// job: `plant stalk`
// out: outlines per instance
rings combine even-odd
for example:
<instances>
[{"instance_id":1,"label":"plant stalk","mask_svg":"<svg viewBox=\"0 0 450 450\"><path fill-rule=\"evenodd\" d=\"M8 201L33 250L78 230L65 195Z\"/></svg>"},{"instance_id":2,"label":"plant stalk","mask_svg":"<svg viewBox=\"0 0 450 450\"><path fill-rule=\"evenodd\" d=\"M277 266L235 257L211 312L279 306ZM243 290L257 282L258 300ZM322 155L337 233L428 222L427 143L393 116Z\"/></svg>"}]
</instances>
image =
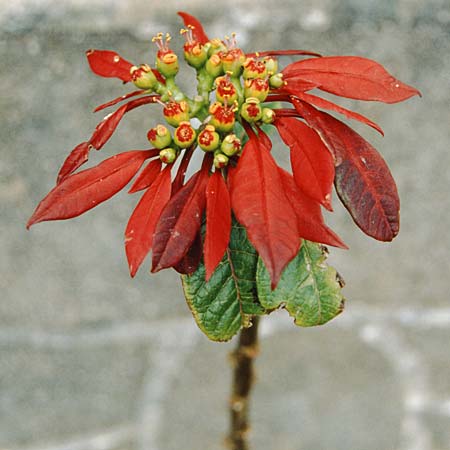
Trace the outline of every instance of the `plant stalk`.
<instances>
[{"instance_id":1,"label":"plant stalk","mask_svg":"<svg viewBox=\"0 0 450 450\"><path fill-rule=\"evenodd\" d=\"M258 327L259 317L255 315L252 319L252 326L248 328L243 328L240 333L238 343L236 348L231 354L231 360L233 368L233 378L232 391L230 399L230 412L231 426L229 435L227 441L228 446L232 450L249 450L248 435L250 430L249 419L249 407L250 393L255 379L254 360L258 354L259 350L258 339Z\"/></svg>"}]
</instances>

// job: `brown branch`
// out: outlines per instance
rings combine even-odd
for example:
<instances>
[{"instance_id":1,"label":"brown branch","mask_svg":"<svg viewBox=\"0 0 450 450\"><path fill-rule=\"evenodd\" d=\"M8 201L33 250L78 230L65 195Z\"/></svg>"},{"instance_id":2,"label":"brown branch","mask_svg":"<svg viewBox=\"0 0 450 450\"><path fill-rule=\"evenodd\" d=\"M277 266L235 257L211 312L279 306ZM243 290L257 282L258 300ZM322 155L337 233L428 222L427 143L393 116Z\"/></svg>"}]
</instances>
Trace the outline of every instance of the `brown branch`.
<instances>
[{"instance_id":1,"label":"brown branch","mask_svg":"<svg viewBox=\"0 0 450 450\"><path fill-rule=\"evenodd\" d=\"M230 411L231 427L227 442L228 445L231 450L249 450L248 438L248 433L250 429L249 422L249 397L254 379L254 371L253 362L259 351L258 340L258 328L259 316L254 316L252 320L252 326L241 330L238 343L236 349L232 352L231 357L233 368L233 381L232 392L230 400Z\"/></svg>"}]
</instances>

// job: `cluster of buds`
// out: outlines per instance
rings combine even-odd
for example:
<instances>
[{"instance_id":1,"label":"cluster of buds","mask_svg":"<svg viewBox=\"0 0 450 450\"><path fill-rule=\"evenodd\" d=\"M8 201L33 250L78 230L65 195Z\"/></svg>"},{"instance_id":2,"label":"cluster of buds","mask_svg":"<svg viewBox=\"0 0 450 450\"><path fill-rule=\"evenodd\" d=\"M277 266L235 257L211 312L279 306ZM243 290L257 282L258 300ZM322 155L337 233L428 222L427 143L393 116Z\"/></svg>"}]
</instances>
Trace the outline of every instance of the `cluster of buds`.
<instances>
[{"instance_id":1,"label":"cluster of buds","mask_svg":"<svg viewBox=\"0 0 450 450\"><path fill-rule=\"evenodd\" d=\"M181 29L180 34L184 36L185 42L183 49L186 62L197 71L198 87L198 95L192 99L183 93L176 83L175 78L179 70L178 57L170 48L171 35L159 33L152 39L158 48L155 65L157 69L153 69L148 65L132 66L130 70L131 80L137 87L147 92L159 94L158 102L163 106L163 113L167 126L160 124L148 131L148 139L155 148L160 149L160 159L167 164L174 163L184 148L198 147L205 152L214 152L214 164L216 168L223 168L233 159L239 158L241 151L241 139L237 136L240 123L245 122L257 125L274 123L275 117L274 110L263 106L271 89L282 86L282 73L277 73L278 67L277 60L271 56L247 56L237 45L235 34L224 39L201 39L194 26L189 24L187 28ZM191 123L191 119L200 119L201 125L197 128Z\"/></svg>"}]
</instances>

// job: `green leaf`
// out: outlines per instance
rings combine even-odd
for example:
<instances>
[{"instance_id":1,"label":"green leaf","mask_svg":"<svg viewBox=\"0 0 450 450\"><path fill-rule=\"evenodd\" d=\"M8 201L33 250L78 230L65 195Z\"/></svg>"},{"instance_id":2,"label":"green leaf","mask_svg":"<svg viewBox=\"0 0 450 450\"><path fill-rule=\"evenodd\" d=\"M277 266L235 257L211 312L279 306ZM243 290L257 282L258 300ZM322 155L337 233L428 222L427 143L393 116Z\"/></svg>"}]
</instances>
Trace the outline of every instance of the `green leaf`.
<instances>
[{"instance_id":1,"label":"green leaf","mask_svg":"<svg viewBox=\"0 0 450 450\"><path fill-rule=\"evenodd\" d=\"M294 259L286 267L276 288L272 292L270 276L261 259L259 259L257 269L257 289L260 302L265 309L275 309L281 306L285 308L294 319L297 325L306 327L324 324L342 312L344 303L344 298L341 293L343 283L335 269L325 263L326 255L326 250L323 246L304 240L300 251Z\"/></svg>"},{"instance_id":2,"label":"green leaf","mask_svg":"<svg viewBox=\"0 0 450 450\"><path fill-rule=\"evenodd\" d=\"M191 275L182 275L182 282L186 300L200 329L212 340L219 341L227 341L243 327L249 327L251 315L261 314L265 312L259 303L256 296L256 271L258 259L257 253L248 240L245 229L233 219L230 241L228 248L222 260L208 282L205 281L205 269L203 261L197 270Z\"/></svg>"}]
</instances>

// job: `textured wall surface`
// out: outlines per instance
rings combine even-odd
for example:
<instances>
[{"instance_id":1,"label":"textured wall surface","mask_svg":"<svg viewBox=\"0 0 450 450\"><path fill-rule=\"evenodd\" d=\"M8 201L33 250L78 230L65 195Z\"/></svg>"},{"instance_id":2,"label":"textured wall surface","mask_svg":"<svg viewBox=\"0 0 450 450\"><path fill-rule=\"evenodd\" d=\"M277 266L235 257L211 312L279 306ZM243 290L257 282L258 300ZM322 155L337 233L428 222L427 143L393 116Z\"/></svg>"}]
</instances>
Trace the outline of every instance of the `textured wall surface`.
<instances>
[{"instance_id":1,"label":"textured wall surface","mask_svg":"<svg viewBox=\"0 0 450 450\"><path fill-rule=\"evenodd\" d=\"M91 113L94 106L129 91L114 80L103 80L89 73L83 52L90 47L114 49L133 62L152 61L155 51L149 39L158 31L171 31L176 37L180 24L175 14L182 2L95 0L0 0L0 232L0 448L36 450L219 450L228 425L226 408L230 377L227 355L233 344L211 344L197 329L184 302L176 273L164 272L150 277L144 267L133 281L129 277L123 247L123 231L136 199L124 193L77 219L40 225L27 232L24 225L36 204L54 184L56 173L69 150L88 137L100 118ZM373 103L341 102L376 120L385 130L386 138L380 138L372 129L354 126L383 153L397 181L402 202L402 230L393 244L380 244L361 234L338 203L329 222L350 246L350 251L331 250L331 260L346 280L346 311L326 326L314 329L297 329L281 310L263 321L258 381L252 402L254 450L450 450L450 261L449 257L450 119L450 5L448 0L290 0L249 2L230 0L213 6L211 1L183 1L182 8L200 17L211 36L222 36L235 30L244 49L308 48L326 54L359 54L378 60L402 80L421 89L423 98L392 106ZM130 114L95 161L116 151L145 147L145 131L158 121L159 112L149 107ZM286 152L279 151L278 158L286 160Z\"/></svg>"}]
</instances>

